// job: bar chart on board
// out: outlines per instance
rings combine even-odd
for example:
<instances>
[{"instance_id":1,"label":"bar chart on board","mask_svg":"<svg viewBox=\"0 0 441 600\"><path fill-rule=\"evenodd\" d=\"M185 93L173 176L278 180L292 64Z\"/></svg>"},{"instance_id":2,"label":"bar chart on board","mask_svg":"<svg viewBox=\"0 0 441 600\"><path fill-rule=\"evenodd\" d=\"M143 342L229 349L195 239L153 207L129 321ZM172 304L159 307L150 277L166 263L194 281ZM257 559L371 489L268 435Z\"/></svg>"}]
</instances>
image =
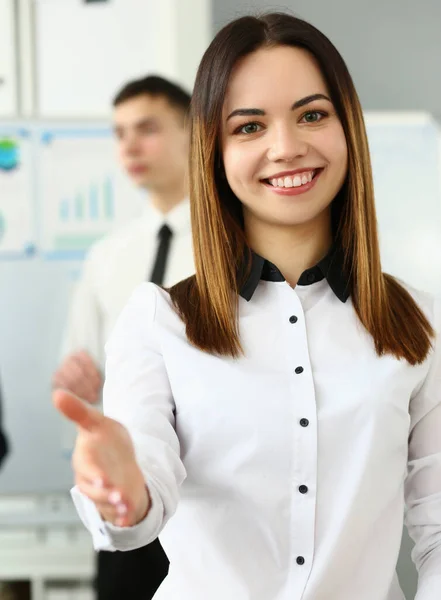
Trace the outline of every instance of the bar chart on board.
<instances>
[{"instance_id":1,"label":"bar chart on board","mask_svg":"<svg viewBox=\"0 0 441 600\"><path fill-rule=\"evenodd\" d=\"M38 196L43 216L41 221L40 238L41 251L46 258L82 258L93 243L115 227L125 221L131 208L127 201L127 196L122 190L115 163L113 142L109 129L65 129L44 129L40 135Z\"/></svg>"}]
</instances>

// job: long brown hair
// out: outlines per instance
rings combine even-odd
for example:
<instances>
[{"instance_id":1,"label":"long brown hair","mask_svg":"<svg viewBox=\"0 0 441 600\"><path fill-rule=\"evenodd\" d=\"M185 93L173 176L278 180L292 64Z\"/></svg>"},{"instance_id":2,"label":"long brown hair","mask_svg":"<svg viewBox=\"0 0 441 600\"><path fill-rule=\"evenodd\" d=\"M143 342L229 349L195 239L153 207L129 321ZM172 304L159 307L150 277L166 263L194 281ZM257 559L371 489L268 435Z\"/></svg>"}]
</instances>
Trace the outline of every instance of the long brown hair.
<instances>
[{"instance_id":1,"label":"long brown hair","mask_svg":"<svg viewBox=\"0 0 441 600\"><path fill-rule=\"evenodd\" d=\"M430 349L433 329L423 313L407 291L391 275L382 274L375 212L373 182L367 138L361 106L351 77L339 52L323 34L307 22L284 13L273 13L258 17L242 17L225 26L216 36L204 54L197 74L191 108L190 195L196 272L194 276L175 285L170 291L172 301L185 324L188 340L204 351L221 355L237 356L242 352L238 322L239 267L248 255L240 202L230 188L223 174L219 143L222 110L228 83L233 69L239 60L261 48L282 45L306 49L317 61L327 84L332 100L345 132L348 150L348 173L344 184L332 205L334 236L344 253L346 273L353 304L360 321L373 338L378 355L390 354L414 364L422 362Z\"/></svg>"}]
</instances>

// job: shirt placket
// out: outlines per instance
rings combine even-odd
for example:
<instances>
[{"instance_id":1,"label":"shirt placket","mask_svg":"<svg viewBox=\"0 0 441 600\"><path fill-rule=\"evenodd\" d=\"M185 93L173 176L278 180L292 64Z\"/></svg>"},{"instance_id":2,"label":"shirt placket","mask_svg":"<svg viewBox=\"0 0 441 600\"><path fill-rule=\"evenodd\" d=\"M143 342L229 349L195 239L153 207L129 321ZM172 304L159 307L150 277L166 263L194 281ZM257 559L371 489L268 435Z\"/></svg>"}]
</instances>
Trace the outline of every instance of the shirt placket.
<instances>
[{"instance_id":1,"label":"shirt placket","mask_svg":"<svg viewBox=\"0 0 441 600\"><path fill-rule=\"evenodd\" d=\"M297 294L293 290L289 312L286 316L287 326L291 326L291 353L292 358L290 390L294 416L292 442L291 520L291 544L289 594L290 600L301 600L304 596L307 582L311 572L314 554L316 501L317 483L317 417L315 393L308 344L304 310Z\"/></svg>"}]
</instances>

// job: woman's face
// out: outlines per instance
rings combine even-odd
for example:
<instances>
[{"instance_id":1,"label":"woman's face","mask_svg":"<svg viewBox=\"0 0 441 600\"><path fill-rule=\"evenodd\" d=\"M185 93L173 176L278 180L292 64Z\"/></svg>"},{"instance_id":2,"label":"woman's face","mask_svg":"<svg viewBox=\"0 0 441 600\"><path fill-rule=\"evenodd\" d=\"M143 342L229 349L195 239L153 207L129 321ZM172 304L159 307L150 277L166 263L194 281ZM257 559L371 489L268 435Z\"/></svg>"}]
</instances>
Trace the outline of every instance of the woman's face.
<instances>
[{"instance_id":1,"label":"woman's face","mask_svg":"<svg viewBox=\"0 0 441 600\"><path fill-rule=\"evenodd\" d=\"M313 57L306 50L284 46L279 46L271 49L261 49L246 57L238 64L231 76L223 108L222 127L222 153L226 176L230 187L243 205L245 223L249 218L274 225L291 226L309 223L323 216L324 211L329 212L329 207L345 180L347 169L347 146L343 129L332 103L325 81Z\"/></svg>"}]
</instances>

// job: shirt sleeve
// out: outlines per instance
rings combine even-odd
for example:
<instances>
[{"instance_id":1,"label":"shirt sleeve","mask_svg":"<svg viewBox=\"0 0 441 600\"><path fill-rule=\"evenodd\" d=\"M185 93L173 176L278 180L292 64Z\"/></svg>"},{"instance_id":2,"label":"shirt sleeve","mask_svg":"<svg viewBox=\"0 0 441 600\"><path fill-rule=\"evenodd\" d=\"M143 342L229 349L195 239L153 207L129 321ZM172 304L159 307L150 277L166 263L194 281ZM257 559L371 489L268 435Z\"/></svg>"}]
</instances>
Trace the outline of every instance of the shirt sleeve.
<instances>
[{"instance_id":1,"label":"shirt sleeve","mask_svg":"<svg viewBox=\"0 0 441 600\"><path fill-rule=\"evenodd\" d=\"M436 335L432 352L429 358L430 366L424 381L411 400L410 407L411 424L410 428L408 472L406 483L406 523L410 535L416 544L411 555L417 568L419 577L418 590L415 600L439 600L441 585L441 346L441 332L440 303L435 301L435 317L433 323Z\"/></svg>"},{"instance_id":2,"label":"shirt sleeve","mask_svg":"<svg viewBox=\"0 0 441 600\"><path fill-rule=\"evenodd\" d=\"M143 546L155 540L166 523L176 510L179 496L179 489L186 475L185 469L180 457L180 445L175 430L175 406L160 346L155 318L158 289L152 284L144 283L137 288L119 318L106 348L106 375L104 389L104 414L124 424L132 437L138 463L143 473L151 497L151 508L146 518L134 527L120 528L103 521L94 505L75 488L72 493L79 515L91 533L96 550L132 550Z\"/></svg>"},{"instance_id":3,"label":"shirt sleeve","mask_svg":"<svg viewBox=\"0 0 441 600\"><path fill-rule=\"evenodd\" d=\"M84 263L82 274L75 288L69 311L68 319L63 341L62 354L63 358L74 352L85 350L101 368L104 364L104 343L101 323L102 317L96 289L97 259L93 250Z\"/></svg>"}]
</instances>

